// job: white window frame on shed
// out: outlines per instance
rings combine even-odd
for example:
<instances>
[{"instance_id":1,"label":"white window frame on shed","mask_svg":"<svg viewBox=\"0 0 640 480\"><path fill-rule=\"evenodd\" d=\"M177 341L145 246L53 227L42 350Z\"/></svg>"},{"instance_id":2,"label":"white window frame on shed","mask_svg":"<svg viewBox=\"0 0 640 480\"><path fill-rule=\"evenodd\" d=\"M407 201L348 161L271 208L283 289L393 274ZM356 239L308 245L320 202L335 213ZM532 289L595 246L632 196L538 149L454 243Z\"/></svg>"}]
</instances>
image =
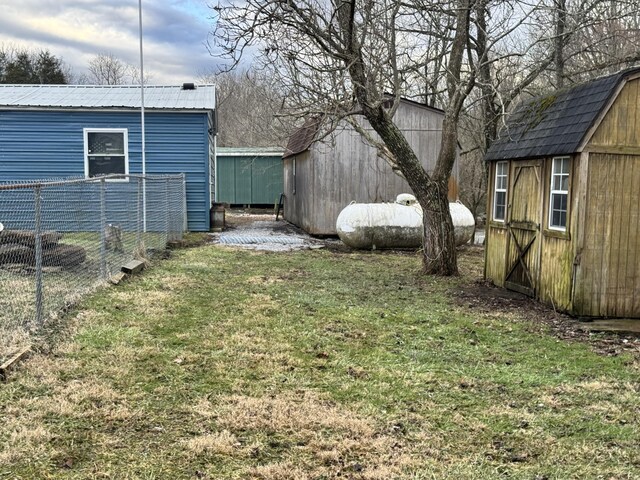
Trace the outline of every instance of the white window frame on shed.
<instances>
[{"instance_id":1,"label":"white window frame on shed","mask_svg":"<svg viewBox=\"0 0 640 480\"><path fill-rule=\"evenodd\" d=\"M129 165L128 142L128 128L83 128L84 150L84 160L85 178L95 178L89 176L89 156L122 156L122 154L112 155L91 153L88 151L89 145L88 138L90 133L122 133L123 135L124 165L125 175L129 175ZM123 179L109 179L105 181L113 182L129 182L128 177Z\"/></svg>"},{"instance_id":2,"label":"white window frame on shed","mask_svg":"<svg viewBox=\"0 0 640 480\"><path fill-rule=\"evenodd\" d=\"M569 156L563 156L561 157L553 157L552 162L550 180L549 214L548 225L548 229L559 231L566 231L568 222L569 200L569 186L571 167L571 160ZM564 212L564 225L554 224L553 219L554 211ZM565 209L554 209L554 199L564 197L565 199ZM566 160L566 171L561 167ZM560 161L560 168L557 172L556 165Z\"/></svg>"},{"instance_id":3,"label":"white window frame on shed","mask_svg":"<svg viewBox=\"0 0 640 480\"><path fill-rule=\"evenodd\" d=\"M495 169L495 176L494 193L492 213L492 218L494 221L504 223L507 215L507 198L508 180L509 168L508 161L497 161ZM504 209L502 218L497 217L498 197L498 193L504 193ZM502 171L500 167L505 167Z\"/></svg>"}]
</instances>

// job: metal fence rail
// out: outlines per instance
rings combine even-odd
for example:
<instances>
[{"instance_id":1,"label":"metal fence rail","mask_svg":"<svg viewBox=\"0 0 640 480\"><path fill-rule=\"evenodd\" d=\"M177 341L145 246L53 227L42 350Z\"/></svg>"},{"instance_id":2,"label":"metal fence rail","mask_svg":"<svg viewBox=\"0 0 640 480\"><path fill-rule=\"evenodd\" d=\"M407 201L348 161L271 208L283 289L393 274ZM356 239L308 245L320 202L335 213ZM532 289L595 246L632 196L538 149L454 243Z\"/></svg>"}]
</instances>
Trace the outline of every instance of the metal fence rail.
<instances>
[{"instance_id":1,"label":"metal fence rail","mask_svg":"<svg viewBox=\"0 0 640 480\"><path fill-rule=\"evenodd\" d=\"M185 175L161 176L111 175L94 179L76 179L0 184L0 331L0 359L28 343L30 334L46 321L76 302L79 298L107 281L132 259L146 260L167 247L167 242L181 239L186 227Z\"/></svg>"}]
</instances>

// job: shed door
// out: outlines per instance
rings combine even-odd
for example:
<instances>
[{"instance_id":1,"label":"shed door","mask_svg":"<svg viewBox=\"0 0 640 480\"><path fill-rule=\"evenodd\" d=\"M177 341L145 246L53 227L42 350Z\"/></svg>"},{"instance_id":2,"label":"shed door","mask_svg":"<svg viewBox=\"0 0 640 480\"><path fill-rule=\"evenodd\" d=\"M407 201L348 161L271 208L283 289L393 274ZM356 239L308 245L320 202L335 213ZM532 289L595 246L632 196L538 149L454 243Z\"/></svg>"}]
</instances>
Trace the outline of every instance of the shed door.
<instances>
[{"instance_id":1,"label":"shed door","mask_svg":"<svg viewBox=\"0 0 640 480\"><path fill-rule=\"evenodd\" d=\"M512 180L510 187L510 199L506 223L509 235L507 246L507 255L505 285L508 288L531 296L535 296L538 284L539 270L538 255L541 213L541 161L532 161L530 162L513 162Z\"/></svg>"}]
</instances>

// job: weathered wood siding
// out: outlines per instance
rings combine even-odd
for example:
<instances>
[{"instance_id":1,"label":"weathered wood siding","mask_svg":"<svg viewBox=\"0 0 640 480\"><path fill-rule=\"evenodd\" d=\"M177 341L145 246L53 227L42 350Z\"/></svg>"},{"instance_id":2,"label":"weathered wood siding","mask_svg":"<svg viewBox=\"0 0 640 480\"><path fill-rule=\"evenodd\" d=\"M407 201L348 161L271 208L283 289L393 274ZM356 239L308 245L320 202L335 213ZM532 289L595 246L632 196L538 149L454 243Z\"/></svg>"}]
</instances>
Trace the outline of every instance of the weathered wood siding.
<instances>
[{"instance_id":1,"label":"weathered wood siding","mask_svg":"<svg viewBox=\"0 0 640 480\"><path fill-rule=\"evenodd\" d=\"M549 229L549 212L551 180L552 158L545 159L542 176L542 202L540 260L540 270L539 285L537 296L541 301L561 311L571 311L572 303L573 270L575 254L575 239L577 231L581 227L575 207L579 184L579 156L572 156L571 160L567 218L567 229L563 232Z\"/></svg>"},{"instance_id":2,"label":"weathered wood siding","mask_svg":"<svg viewBox=\"0 0 640 480\"><path fill-rule=\"evenodd\" d=\"M485 263L485 277L498 286L505 286L508 274L510 287L522 291L530 288L535 297L559 310L571 311L572 272L574 256L572 233L577 227L573 204L575 175L578 170L577 160L572 159L572 171L570 176L568 221L569 225L565 233L548 229L551 158L546 159L509 161L508 202L505 223L492 221L495 186L495 162L491 163L487 210L490 219L487 223ZM521 259L527 268L528 274L518 259L520 252L529 242L533 242Z\"/></svg>"},{"instance_id":3,"label":"weathered wood siding","mask_svg":"<svg viewBox=\"0 0 640 480\"><path fill-rule=\"evenodd\" d=\"M307 219L311 218L313 196L312 191L313 185L309 180L312 176L312 166L309 160L310 152L306 151L294 157L291 157L284 160L284 191L285 195L284 204L284 218L288 221L308 231L310 225Z\"/></svg>"},{"instance_id":4,"label":"weathered wood siding","mask_svg":"<svg viewBox=\"0 0 640 480\"><path fill-rule=\"evenodd\" d=\"M640 188L640 155L591 154L589 158L589 169L586 216L584 224L584 245L580 253L574 304L575 314L592 316L640 317Z\"/></svg>"},{"instance_id":5,"label":"weathered wood siding","mask_svg":"<svg viewBox=\"0 0 640 480\"><path fill-rule=\"evenodd\" d=\"M498 222L493 220L493 211L495 188L496 162L491 162L489 172L489 176L486 213L487 212L486 234L485 241L485 278L492 281L496 286L504 287L506 264L506 256L508 233L505 222ZM511 166L513 162L509 162L509 171ZM511 172L509 172L509 178L511 178Z\"/></svg>"},{"instance_id":6,"label":"weathered wood siding","mask_svg":"<svg viewBox=\"0 0 640 480\"><path fill-rule=\"evenodd\" d=\"M591 139L586 149L593 150L607 150L603 153L625 153L638 154L637 149L640 145L640 78L626 83L618 96ZM597 148L603 146L609 147L606 149Z\"/></svg>"},{"instance_id":7,"label":"weathered wood siding","mask_svg":"<svg viewBox=\"0 0 640 480\"><path fill-rule=\"evenodd\" d=\"M360 134L345 124L324 141L312 145L308 151L296 157L296 188L293 192L293 164L290 158L285 160L285 192L286 200L285 219L316 235L336 235L335 223L340 211L353 201L365 203L394 201L398 194L412 192L404 179L393 173L387 162L377 156L375 149L366 143ZM440 148L442 117L440 112L403 102L399 107L395 117L398 125L428 171L433 169ZM450 199L457 199L458 166L456 161L450 184ZM373 130L369 126L369 132L375 137Z\"/></svg>"},{"instance_id":8,"label":"weathered wood siding","mask_svg":"<svg viewBox=\"0 0 640 480\"><path fill-rule=\"evenodd\" d=\"M539 285L539 264L541 201L541 160L511 162L507 196L508 202L506 219L508 233L505 284L511 288L522 292L531 294L538 291Z\"/></svg>"},{"instance_id":9,"label":"weathered wood siding","mask_svg":"<svg viewBox=\"0 0 640 480\"><path fill-rule=\"evenodd\" d=\"M581 316L640 318L640 79L633 79L624 85L613 103L602 119L583 150L571 156L571 163L566 232L549 229L549 207L552 158L536 159L542 163L537 199L535 189L524 189L522 195L530 208L537 202L541 205L539 223L540 233L538 282L534 293L537 298L557 309ZM497 285L506 286L505 277L516 254L513 235L509 231L511 222L523 221L518 210L525 205L510 191L505 225L489 220L487 228L485 276ZM488 215L492 216L496 163L492 162L488 187ZM513 190L517 165L525 165L532 160L520 159L509 161L509 189ZM516 237L521 244L526 239Z\"/></svg>"},{"instance_id":10,"label":"weathered wood siding","mask_svg":"<svg viewBox=\"0 0 640 480\"><path fill-rule=\"evenodd\" d=\"M589 152L588 177L585 183L585 212L583 240L578 247L578 259L574 305L575 314L590 316L640 317L640 108L640 78L627 82L585 148Z\"/></svg>"}]
</instances>

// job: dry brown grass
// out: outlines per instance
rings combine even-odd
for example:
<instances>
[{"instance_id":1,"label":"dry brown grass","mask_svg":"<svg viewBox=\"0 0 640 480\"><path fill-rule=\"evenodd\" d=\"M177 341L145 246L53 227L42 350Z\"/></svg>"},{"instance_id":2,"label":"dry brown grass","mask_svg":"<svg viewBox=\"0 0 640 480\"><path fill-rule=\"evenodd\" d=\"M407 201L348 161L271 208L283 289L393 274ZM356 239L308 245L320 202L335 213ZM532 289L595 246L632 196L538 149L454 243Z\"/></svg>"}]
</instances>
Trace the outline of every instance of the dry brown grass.
<instances>
[{"instance_id":1,"label":"dry brown grass","mask_svg":"<svg viewBox=\"0 0 640 480\"><path fill-rule=\"evenodd\" d=\"M210 454L214 454L231 455L238 446L240 446L236 437L228 431L224 430L225 431L202 435L184 441L186 448L195 455Z\"/></svg>"},{"instance_id":2,"label":"dry brown grass","mask_svg":"<svg viewBox=\"0 0 640 480\"><path fill-rule=\"evenodd\" d=\"M247 283L255 285L271 285L280 283L285 281L282 277L272 276L260 275L258 276L252 276L247 279Z\"/></svg>"},{"instance_id":3,"label":"dry brown grass","mask_svg":"<svg viewBox=\"0 0 640 480\"><path fill-rule=\"evenodd\" d=\"M194 407L194 412L205 418L215 417L219 426L236 435L248 436L254 440L237 451L237 455L256 456L270 439L286 438L289 446L283 454L283 459L248 470L249 477L259 479L308 479L340 476L340 472L354 479L388 479L415 465L413 446L403 439L381 430L374 418L364 416L310 392L301 391L257 398L237 395L219 398L213 405L209 400L203 400ZM308 459L304 471L300 466L300 458Z\"/></svg>"},{"instance_id":4,"label":"dry brown grass","mask_svg":"<svg viewBox=\"0 0 640 480\"><path fill-rule=\"evenodd\" d=\"M34 425L24 422L24 418L17 417L4 419L3 429L10 432L8 440L0 444L0 466L7 465L27 459L31 456L40 456L45 454L49 449L48 443L53 437L51 432L39 424Z\"/></svg>"}]
</instances>

